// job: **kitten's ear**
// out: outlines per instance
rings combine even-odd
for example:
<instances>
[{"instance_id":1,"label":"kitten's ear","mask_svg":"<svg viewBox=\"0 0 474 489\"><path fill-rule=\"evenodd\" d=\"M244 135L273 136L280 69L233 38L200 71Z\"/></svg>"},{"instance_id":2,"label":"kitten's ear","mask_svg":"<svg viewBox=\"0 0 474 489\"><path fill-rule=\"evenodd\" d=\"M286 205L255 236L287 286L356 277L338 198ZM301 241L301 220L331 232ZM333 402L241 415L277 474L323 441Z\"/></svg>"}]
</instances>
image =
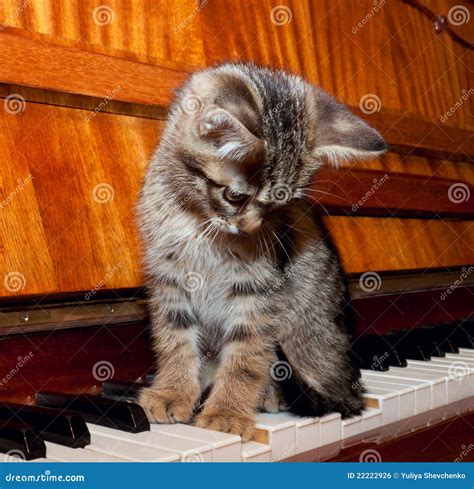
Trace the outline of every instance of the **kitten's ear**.
<instances>
[{"instance_id":1,"label":"kitten's ear","mask_svg":"<svg viewBox=\"0 0 474 489\"><path fill-rule=\"evenodd\" d=\"M204 113L198 122L198 132L200 137L213 143L219 156L223 159L239 162L257 154L263 149L263 141L249 131L246 126L242 123L233 115L225 109L215 106L210 106Z\"/></svg>"},{"instance_id":2,"label":"kitten's ear","mask_svg":"<svg viewBox=\"0 0 474 489\"><path fill-rule=\"evenodd\" d=\"M324 92L319 90L316 97L316 109L317 120L315 157L324 158L334 165L344 161L373 158L379 156L388 149L382 136L377 131L351 112L348 108Z\"/></svg>"}]
</instances>

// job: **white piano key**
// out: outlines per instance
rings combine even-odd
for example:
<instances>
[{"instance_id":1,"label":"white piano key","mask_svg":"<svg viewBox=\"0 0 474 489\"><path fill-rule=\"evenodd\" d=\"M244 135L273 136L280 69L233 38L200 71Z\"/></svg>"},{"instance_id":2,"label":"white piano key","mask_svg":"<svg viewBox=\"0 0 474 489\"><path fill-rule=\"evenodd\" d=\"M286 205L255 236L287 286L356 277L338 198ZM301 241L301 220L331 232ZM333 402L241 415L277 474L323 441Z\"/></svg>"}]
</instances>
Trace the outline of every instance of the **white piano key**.
<instances>
[{"instance_id":1,"label":"white piano key","mask_svg":"<svg viewBox=\"0 0 474 489\"><path fill-rule=\"evenodd\" d=\"M211 445L213 449L213 462L241 462L242 443L241 439L238 435L224 433L183 424L151 424L151 431L179 437L200 442Z\"/></svg>"},{"instance_id":2,"label":"white piano key","mask_svg":"<svg viewBox=\"0 0 474 489\"><path fill-rule=\"evenodd\" d=\"M474 356L474 349L463 348L459 348L459 354L464 354L472 356Z\"/></svg>"},{"instance_id":3,"label":"white piano key","mask_svg":"<svg viewBox=\"0 0 474 489\"><path fill-rule=\"evenodd\" d=\"M213 453L213 449L211 445L193 440L167 435L163 433L156 433L151 431L138 433L131 433L113 429L97 425L87 424L93 441L97 439L97 435L131 443L165 451L179 454L180 458L182 462L208 462L212 461Z\"/></svg>"},{"instance_id":4,"label":"white piano key","mask_svg":"<svg viewBox=\"0 0 474 489\"><path fill-rule=\"evenodd\" d=\"M382 414L382 425L384 426L394 422L398 421L399 409L399 397L397 393L375 388L371 388L361 396L367 400L367 405L370 407L376 407L380 409Z\"/></svg>"},{"instance_id":5,"label":"white piano key","mask_svg":"<svg viewBox=\"0 0 474 489\"><path fill-rule=\"evenodd\" d=\"M414 387L401 385L394 382L390 382L383 380L375 380L367 378L368 379L364 379L364 383L367 388L375 387L389 391L397 392L400 398L399 403L399 420L413 417L416 413L416 392Z\"/></svg>"},{"instance_id":6,"label":"white piano key","mask_svg":"<svg viewBox=\"0 0 474 489\"><path fill-rule=\"evenodd\" d=\"M362 441L363 425L363 420L362 415L358 415L347 418L341 420L341 428L342 448L345 448L361 442Z\"/></svg>"},{"instance_id":7,"label":"white piano key","mask_svg":"<svg viewBox=\"0 0 474 489\"><path fill-rule=\"evenodd\" d=\"M364 435L380 428L382 419L381 410L377 408L366 407L362 413L362 433L364 437Z\"/></svg>"},{"instance_id":8,"label":"white piano key","mask_svg":"<svg viewBox=\"0 0 474 489\"><path fill-rule=\"evenodd\" d=\"M47 448L47 455L61 462L122 462L131 461L124 458L121 458L117 456L103 452L96 451L85 448L79 448L75 449L46 441L45 443ZM112 448L113 444L112 442L109 447Z\"/></svg>"},{"instance_id":9,"label":"white piano key","mask_svg":"<svg viewBox=\"0 0 474 489\"><path fill-rule=\"evenodd\" d=\"M432 409L436 409L447 406L448 401L447 395L446 380L444 377L430 373L425 371L421 371L417 369L396 367L390 367L390 371L383 373L389 376L404 378L409 378L422 381L426 381L430 383L432 387Z\"/></svg>"},{"instance_id":10,"label":"white piano key","mask_svg":"<svg viewBox=\"0 0 474 489\"><path fill-rule=\"evenodd\" d=\"M267 445L253 441L242 443L242 460L245 462L271 462L271 446Z\"/></svg>"},{"instance_id":11,"label":"white piano key","mask_svg":"<svg viewBox=\"0 0 474 489\"><path fill-rule=\"evenodd\" d=\"M474 358L470 359L465 357L458 357L454 359L450 357L432 357L432 359L428 362L430 366L437 366L446 368L447 374L448 377L460 383L461 383L462 399L465 399L474 395Z\"/></svg>"},{"instance_id":12,"label":"white piano key","mask_svg":"<svg viewBox=\"0 0 474 489\"><path fill-rule=\"evenodd\" d=\"M441 367L428 361L408 360L408 368L422 372L427 372L445 379L447 394L447 404L451 404L462 399L462 387L461 383L456 381L454 378L449 376L448 368Z\"/></svg>"},{"instance_id":13,"label":"white piano key","mask_svg":"<svg viewBox=\"0 0 474 489\"><path fill-rule=\"evenodd\" d=\"M259 413L256 418L256 435L255 440L271 446L271 457L272 461L283 460L294 455L296 447L296 425L294 421L289 419L286 413Z\"/></svg>"},{"instance_id":14,"label":"white piano key","mask_svg":"<svg viewBox=\"0 0 474 489\"><path fill-rule=\"evenodd\" d=\"M341 448L342 434L341 413L330 413L321 417L319 422L320 429L319 442L320 444L318 460L325 460L338 454Z\"/></svg>"},{"instance_id":15,"label":"white piano key","mask_svg":"<svg viewBox=\"0 0 474 489\"><path fill-rule=\"evenodd\" d=\"M412 386L415 390L415 413L418 414L429 411L432 405L431 392L431 384L425 381L420 381L412 379L407 379L384 376L382 372L376 374L366 373L361 374L363 379L371 379L385 382L389 384L404 386Z\"/></svg>"},{"instance_id":16,"label":"white piano key","mask_svg":"<svg viewBox=\"0 0 474 489\"><path fill-rule=\"evenodd\" d=\"M124 458L128 461L145 462L177 462L182 460L180 454L160 448L146 445L138 444L119 438L91 432L91 444L87 446L87 450L94 451L101 454L107 460L114 456L115 457Z\"/></svg>"},{"instance_id":17,"label":"white piano key","mask_svg":"<svg viewBox=\"0 0 474 489\"><path fill-rule=\"evenodd\" d=\"M296 431L296 453L303 453L318 448L320 445L320 417L295 417Z\"/></svg>"}]
</instances>

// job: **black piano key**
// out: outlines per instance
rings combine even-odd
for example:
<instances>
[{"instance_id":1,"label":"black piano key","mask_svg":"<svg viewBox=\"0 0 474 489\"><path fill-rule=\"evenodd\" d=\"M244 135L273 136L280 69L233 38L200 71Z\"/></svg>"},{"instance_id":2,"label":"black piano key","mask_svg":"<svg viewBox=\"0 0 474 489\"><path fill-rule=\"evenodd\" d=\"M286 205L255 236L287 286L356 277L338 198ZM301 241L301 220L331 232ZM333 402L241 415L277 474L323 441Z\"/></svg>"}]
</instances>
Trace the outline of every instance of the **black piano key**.
<instances>
[{"instance_id":1,"label":"black piano key","mask_svg":"<svg viewBox=\"0 0 474 489\"><path fill-rule=\"evenodd\" d=\"M103 397L86 394L81 394L77 395L48 392L40 392L36 394L36 404L40 406L63 409L81 414L87 422L104 426L128 432L137 433L150 430L150 424L142 407L135 403L108 399Z\"/></svg>"},{"instance_id":2,"label":"black piano key","mask_svg":"<svg viewBox=\"0 0 474 489\"><path fill-rule=\"evenodd\" d=\"M46 447L43 439L34 431L25 424L7 419L0 419L0 452L26 460L31 460L46 457Z\"/></svg>"},{"instance_id":3,"label":"black piano key","mask_svg":"<svg viewBox=\"0 0 474 489\"><path fill-rule=\"evenodd\" d=\"M43 440L49 441L73 448L82 448L90 444L90 434L83 417L75 413L42 407L0 402L0 418L5 419L11 419L22 423L29 427L39 434Z\"/></svg>"},{"instance_id":4,"label":"black piano key","mask_svg":"<svg viewBox=\"0 0 474 489\"><path fill-rule=\"evenodd\" d=\"M380 338L374 335L367 335L361 337L356 340L352 347L355 359L358 363L359 368L364 369L378 371L387 371L389 367L387 348L384 350L380 343Z\"/></svg>"},{"instance_id":5,"label":"black piano key","mask_svg":"<svg viewBox=\"0 0 474 489\"><path fill-rule=\"evenodd\" d=\"M454 330L454 326L451 324L443 324L437 325L427 326L423 327L427 334L433 338L436 342L441 350L445 353L459 353L459 349L452 334Z\"/></svg>"},{"instance_id":6,"label":"black piano key","mask_svg":"<svg viewBox=\"0 0 474 489\"><path fill-rule=\"evenodd\" d=\"M474 349L474 319L469 319L460 321L453 324L453 328L454 330L452 336L458 347L463 348Z\"/></svg>"},{"instance_id":7,"label":"black piano key","mask_svg":"<svg viewBox=\"0 0 474 489\"><path fill-rule=\"evenodd\" d=\"M416 338L412 331L400 330L395 332L391 332L385 336L386 340L393 346L391 347L395 349L405 358L426 361L431 360L431 355L432 347L425 342L420 340L420 337Z\"/></svg>"},{"instance_id":8,"label":"black piano key","mask_svg":"<svg viewBox=\"0 0 474 489\"><path fill-rule=\"evenodd\" d=\"M137 382L129 382L107 381L102 384L102 396L111 399L117 399L136 400L141 389L150 384L148 384Z\"/></svg>"}]
</instances>

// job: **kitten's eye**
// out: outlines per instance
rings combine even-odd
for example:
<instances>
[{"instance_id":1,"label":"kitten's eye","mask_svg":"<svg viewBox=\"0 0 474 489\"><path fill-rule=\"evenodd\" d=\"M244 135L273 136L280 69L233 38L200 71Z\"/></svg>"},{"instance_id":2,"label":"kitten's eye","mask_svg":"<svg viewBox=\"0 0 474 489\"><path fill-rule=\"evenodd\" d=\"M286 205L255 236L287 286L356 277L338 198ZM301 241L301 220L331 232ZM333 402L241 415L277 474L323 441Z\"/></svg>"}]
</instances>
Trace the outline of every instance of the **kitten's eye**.
<instances>
[{"instance_id":1,"label":"kitten's eye","mask_svg":"<svg viewBox=\"0 0 474 489\"><path fill-rule=\"evenodd\" d=\"M226 187L224 190L223 195L226 200L231 203L236 204L243 202L248 198L248 195L236 192L229 187Z\"/></svg>"}]
</instances>

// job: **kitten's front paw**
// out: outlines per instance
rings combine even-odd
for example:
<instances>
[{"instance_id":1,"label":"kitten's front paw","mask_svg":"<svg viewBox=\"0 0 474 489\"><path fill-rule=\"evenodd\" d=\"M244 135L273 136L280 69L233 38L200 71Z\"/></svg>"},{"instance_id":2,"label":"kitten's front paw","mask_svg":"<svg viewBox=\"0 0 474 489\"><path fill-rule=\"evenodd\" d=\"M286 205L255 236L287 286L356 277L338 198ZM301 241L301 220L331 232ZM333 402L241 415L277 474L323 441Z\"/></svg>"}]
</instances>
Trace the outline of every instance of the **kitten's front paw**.
<instances>
[{"instance_id":1,"label":"kitten's front paw","mask_svg":"<svg viewBox=\"0 0 474 489\"><path fill-rule=\"evenodd\" d=\"M204 411L199 415L196 421L196 426L212 430L228 433L232 433L241 436L243 441L249 441L252 437L255 425L253 417L240 414L242 413L212 413Z\"/></svg>"},{"instance_id":2,"label":"kitten's front paw","mask_svg":"<svg viewBox=\"0 0 474 489\"><path fill-rule=\"evenodd\" d=\"M272 387L267 389L261 402L259 409L266 412L271 413L276 413L289 410L281 393L278 389Z\"/></svg>"},{"instance_id":3,"label":"kitten's front paw","mask_svg":"<svg viewBox=\"0 0 474 489\"><path fill-rule=\"evenodd\" d=\"M188 398L184 396L177 391L162 389L155 389L151 387L142 390L138 399L138 403L142 406L151 422L166 423L177 423L189 421L193 414L194 402L194 398Z\"/></svg>"}]
</instances>

